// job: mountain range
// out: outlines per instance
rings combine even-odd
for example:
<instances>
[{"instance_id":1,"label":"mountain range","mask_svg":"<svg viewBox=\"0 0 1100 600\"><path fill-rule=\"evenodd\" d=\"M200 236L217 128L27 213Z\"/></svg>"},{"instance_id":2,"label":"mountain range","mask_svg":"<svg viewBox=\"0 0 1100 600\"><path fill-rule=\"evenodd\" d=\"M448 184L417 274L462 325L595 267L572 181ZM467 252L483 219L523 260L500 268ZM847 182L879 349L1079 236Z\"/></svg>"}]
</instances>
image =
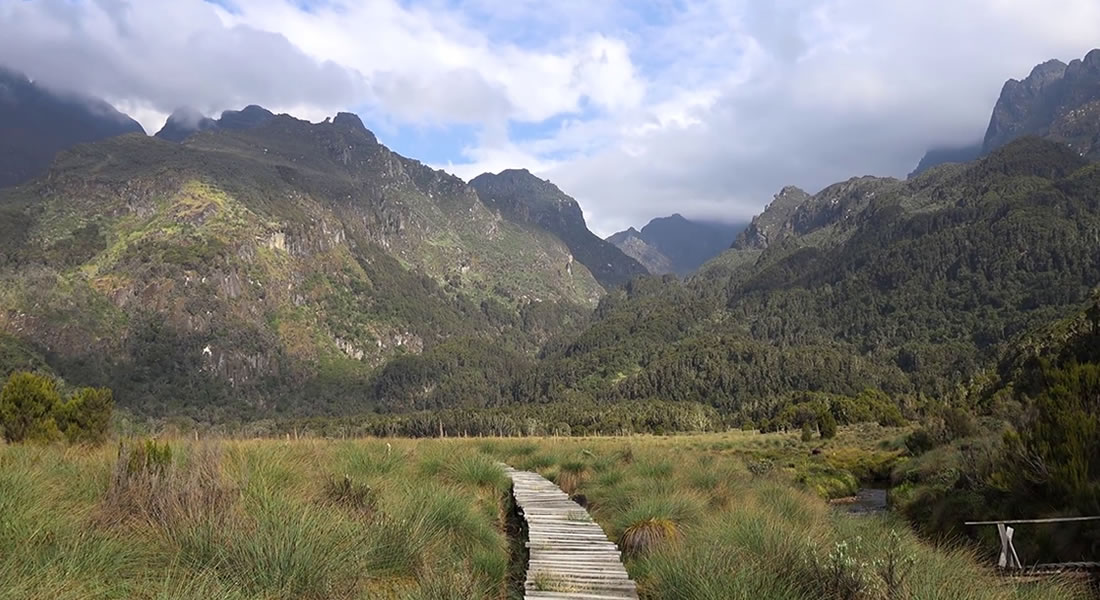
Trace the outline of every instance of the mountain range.
<instances>
[{"instance_id":1,"label":"mountain range","mask_svg":"<svg viewBox=\"0 0 1100 600\"><path fill-rule=\"evenodd\" d=\"M639 231L633 227L610 236L606 239L628 255L639 261L650 273L657 274L673 273L682 276L690 274L707 261L729 248L733 240L748 224L742 223L730 224L689 220L677 213L667 217L654 218Z\"/></svg>"},{"instance_id":2,"label":"mountain range","mask_svg":"<svg viewBox=\"0 0 1100 600\"><path fill-rule=\"evenodd\" d=\"M710 404L734 423L768 421L816 393L854 396L874 387L902 404L948 392L992 366L1015 339L1080 311L1100 279L1100 172L1097 157L1100 50L1080 61L1039 65L1026 80L1005 84L978 160L933 165L908 179L857 176L814 193L787 186L746 226L698 223L673 215L601 240L589 230L578 204L555 185L519 168L462 180L390 151L350 112L314 124L252 106L211 119L189 110L176 111L156 136L110 134L141 131L114 113L89 111L87 101L68 104L25 79L1 88L42 95L39 102L8 102L0 122L15 131L15 113L71 110L77 123L99 114L121 124L69 142L49 135L51 122L33 121L50 143L4 146L5 156L27 155L14 186L0 190L0 371L29 366L53 372L74 385L110 385L121 407L138 416L190 418L210 422L543 402L686 401Z\"/></svg>"}]
</instances>

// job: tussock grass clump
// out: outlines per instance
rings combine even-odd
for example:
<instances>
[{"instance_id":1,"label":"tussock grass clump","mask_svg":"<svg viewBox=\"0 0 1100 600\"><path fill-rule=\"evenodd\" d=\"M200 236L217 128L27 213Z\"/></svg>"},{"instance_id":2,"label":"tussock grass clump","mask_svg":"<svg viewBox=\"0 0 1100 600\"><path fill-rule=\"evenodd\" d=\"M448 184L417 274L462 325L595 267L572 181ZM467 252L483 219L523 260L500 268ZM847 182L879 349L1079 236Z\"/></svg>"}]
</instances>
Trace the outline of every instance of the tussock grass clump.
<instances>
[{"instance_id":1,"label":"tussock grass clump","mask_svg":"<svg viewBox=\"0 0 1100 600\"><path fill-rule=\"evenodd\" d=\"M497 462L483 454L470 454L456 457L448 468L452 479L459 483L501 491L507 490L510 484L510 480Z\"/></svg>"},{"instance_id":2,"label":"tussock grass clump","mask_svg":"<svg viewBox=\"0 0 1100 600\"><path fill-rule=\"evenodd\" d=\"M322 495L322 502L331 505L343 506L368 517L373 515L377 508L378 492L366 484L354 482L347 474L340 478L331 478L325 482Z\"/></svg>"},{"instance_id":3,"label":"tussock grass clump","mask_svg":"<svg viewBox=\"0 0 1100 600\"><path fill-rule=\"evenodd\" d=\"M100 521L105 524L116 524L132 519L166 527L182 521L228 516L229 508L237 496L237 491L225 482L221 469L221 449L217 444L209 443L194 445L187 455L173 457L173 452L168 443L147 440L118 445L118 455L108 488L100 506Z\"/></svg>"},{"instance_id":4,"label":"tussock grass clump","mask_svg":"<svg viewBox=\"0 0 1100 600\"><path fill-rule=\"evenodd\" d=\"M628 525L619 538L618 543L624 554L628 556L639 556L654 550L661 545L678 542L682 537L679 528L675 522L670 519L658 518L646 518Z\"/></svg>"}]
</instances>

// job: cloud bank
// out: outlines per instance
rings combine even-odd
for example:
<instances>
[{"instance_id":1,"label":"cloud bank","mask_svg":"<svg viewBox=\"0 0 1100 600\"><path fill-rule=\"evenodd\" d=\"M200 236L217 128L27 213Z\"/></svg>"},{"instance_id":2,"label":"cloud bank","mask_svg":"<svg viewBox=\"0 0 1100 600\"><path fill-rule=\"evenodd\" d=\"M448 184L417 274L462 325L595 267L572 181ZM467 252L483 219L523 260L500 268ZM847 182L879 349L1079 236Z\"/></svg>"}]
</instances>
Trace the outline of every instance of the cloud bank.
<instances>
[{"instance_id":1,"label":"cloud bank","mask_svg":"<svg viewBox=\"0 0 1100 600\"><path fill-rule=\"evenodd\" d=\"M444 158L436 165L468 178L483 171L522 166L553 180L580 201L593 228L602 235L673 212L719 220L743 219L757 212L783 184L796 184L811 190L859 174L904 176L928 146L969 143L980 138L1002 83L1048 58L1075 59L1100 43L1100 4L1092 0L929 0L921 3L872 0L628 0L543 2L534 0L218 0L0 0L0 62L51 86L101 96L155 132L174 108L189 105L208 115L253 103L315 121L345 109L358 111L383 140L400 150L408 128L463 132L461 137L439 135Z\"/></svg>"}]
</instances>

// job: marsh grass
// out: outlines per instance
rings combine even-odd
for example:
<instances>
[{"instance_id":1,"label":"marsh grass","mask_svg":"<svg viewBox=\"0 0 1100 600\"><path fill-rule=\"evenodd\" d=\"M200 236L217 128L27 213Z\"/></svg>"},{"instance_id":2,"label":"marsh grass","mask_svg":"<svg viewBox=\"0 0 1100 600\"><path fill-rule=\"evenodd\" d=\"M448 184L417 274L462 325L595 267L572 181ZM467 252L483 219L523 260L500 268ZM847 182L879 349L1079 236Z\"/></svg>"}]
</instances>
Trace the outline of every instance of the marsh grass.
<instances>
[{"instance_id":1,"label":"marsh grass","mask_svg":"<svg viewBox=\"0 0 1100 600\"><path fill-rule=\"evenodd\" d=\"M535 470L551 478L576 477L574 493L585 496L592 518L627 550L627 566L644 600L799 599L839 598L854 593L861 600L932 599L1023 600L1084 598L1069 585L1047 580L1023 586L998 578L968 549L922 542L893 516L851 517L831 507L798 478L812 466L877 465L891 452L897 430L841 430L819 459L793 434L744 433L616 439L493 440L227 441L215 445L170 439L171 459L163 467L133 470L114 446L94 449L0 445L0 600L189 599L504 599L516 596L515 540L507 539L507 482L495 461ZM755 475L749 465L763 460L773 466Z\"/></svg>"},{"instance_id":2,"label":"marsh grass","mask_svg":"<svg viewBox=\"0 0 1100 600\"><path fill-rule=\"evenodd\" d=\"M469 444L436 445L405 441L382 442L256 441L209 443L169 440L170 457L164 460L131 459L134 446L75 449L0 445L0 599L212 599L503 598L509 577L509 551L502 524L503 474L493 461ZM444 457L439 469L424 469L423 464Z\"/></svg>"}]
</instances>

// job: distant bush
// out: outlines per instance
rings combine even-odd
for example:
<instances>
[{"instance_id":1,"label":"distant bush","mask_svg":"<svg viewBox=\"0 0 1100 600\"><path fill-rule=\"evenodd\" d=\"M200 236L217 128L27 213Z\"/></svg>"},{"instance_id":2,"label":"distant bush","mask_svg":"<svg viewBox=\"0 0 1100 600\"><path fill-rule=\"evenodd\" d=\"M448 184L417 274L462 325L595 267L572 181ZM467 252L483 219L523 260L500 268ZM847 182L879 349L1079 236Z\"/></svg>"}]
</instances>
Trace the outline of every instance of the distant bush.
<instances>
[{"instance_id":1,"label":"distant bush","mask_svg":"<svg viewBox=\"0 0 1100 600\"><path fill-rule=\"evenodd\" d=\"M820 433L821 439L831 439L835 437L837 433L837 422L831 412L824 412L820 417L818 425Z\"/></svg>"},{"instance_id":2,"label":"distant bush","mask_svg":"<svg viewBox=\"0 0 1100 600\"><path fill-rule=\"evenodd\" d=\"M50 442L64 439L71 443L100 443L105 440L109 429L113 403L111 390L104 388L79 388L66 401L62 401L56 382L51 377L29 372L16 372L11 374L0 393L0 426L7 441L14 443L26 441L37 442Z\"/></svg>"},{"instance_id":3,"label":"distant bush","mask_svg":"<svg viewBox=\"0 0 1100 600\"><path fill-rule=\"evenodd\" d=\"M909 434L905 439L905 447L912 456L919 456L933 449L936 445L936 441L932 434L925 428L920 428Z\"/></svg>"}]
</instances>

